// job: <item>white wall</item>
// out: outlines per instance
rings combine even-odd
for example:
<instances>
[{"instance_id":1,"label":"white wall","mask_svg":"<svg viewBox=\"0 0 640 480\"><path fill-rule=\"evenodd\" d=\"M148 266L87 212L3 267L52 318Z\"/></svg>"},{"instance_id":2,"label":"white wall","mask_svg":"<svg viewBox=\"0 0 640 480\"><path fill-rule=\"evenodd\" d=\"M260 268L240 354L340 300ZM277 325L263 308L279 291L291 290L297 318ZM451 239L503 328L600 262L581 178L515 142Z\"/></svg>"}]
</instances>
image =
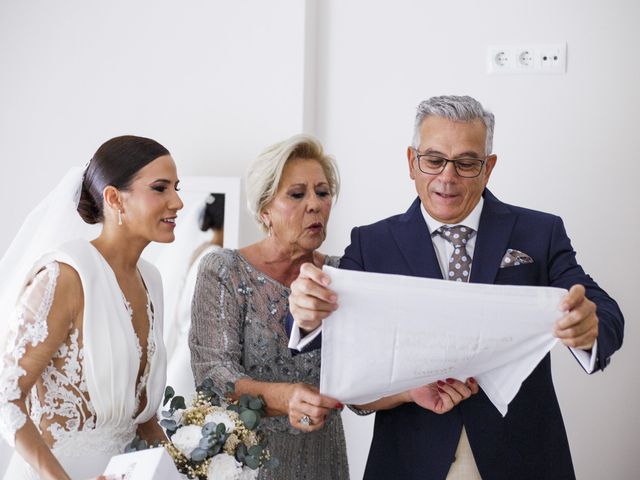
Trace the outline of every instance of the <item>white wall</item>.
<instances>
[{"instance_id":1,"label":"white wall","mask_svg":"<svg viewBox=\"0 0 640 480\"><path fill-rule=\"evenodd\" d=\"M342 176L342 194L333 213L325 251L339 254L348 242L351 227L405 211L415 194L406 165L405 150L410 141L415 106L425 97L443 94L473 94L497 115L494 148L499 160L489 186L501 200L562 215L582 266L620 303L627 320L625 344L604 373L587 377L569 353L559 346L553 353L554 376L579 479L637 479L640 466L640 418L636 405L640 392L640 376L635 369L640 362L640 329L635 321L640 312L637 299L639 256L627 254L637 242L626 241L626 252L614 250L614 243L625 236L640 237L640 211L636 185L640 179L636 142L640 104L640 64L638 59L640 4L633 1L580 0L519 2L505 0L440 2L410 1L380 2L329 0L318 4L318 132L328 150L337 157ZM568 42L568 74L560 76L487 76L485 64L486 45L494 43L552 43ZM345 418L353 478L360 478L369 445L371 422L348 413Z\"/></svg>"},{"instance_id":2,"label":"white wall","mask_svg":"<svg viewBox=\"0 0 640 480\"><path fill-rule=\"evenodd\" d=\"M157 139L172 152L181 175L240 176L261 148L303 129L305 4L296 0L251 0L225 1L191 0L180 2L164 0L125 1L68 0L64 2L7 0L0 3L0 157L5 175L0 198L4 206L4 226L0 235L0 252L4 251L24 216L71 165L85 164L103 141L120 134L137 134ZM240 232L248 240L258 237L250 217L244 214Z\"/></svg>"},{"instance_id":3,"label":"white wall","mask_svg":"<svg viewBox=\"0 0 640 480\"><path fill-rule=\"evenodd\" d=\"M634 187L640 177L634 134L640 105L638 56L640 4L631 0L579 0L524 2L501 0L443 2L338 0L137 1L68 0L63 2L5 0L0 3L0 161L5 175L0 197L3 207L0 252L4 251L24 216L70 165L84 164L103 140L124 133L144 134L160 141L172 151L182 175L242 175L249 161L266 145L302 130L315 131L339 161L344 185L323 251L339 254L347 244L350 228L405 210L415 194L406 170L405 149L410 139L414 109L419 101L434 94L473 94L497 115L495 150L500 158L490 186L503 201L562 214L582 264L620 303L628 321L625 344L604 374L585 376L567 352L560 348L554 352L554 373L579 479L635 479L640 465L640 418L634 405L640 393L640 377L633 368L640 363L640 330L634 320L640 309L633 298L638 260L610 250L615 228L636 238L640 233L640 216ZM568 72L562 76L489 77L485 72L485 48L488 43L551 42L568 42ZM353 479L361 478L370 438L370 420L345 414ZM254 241L259 235L246 213L241 222L241 245Z\"/></svg>"}]
</instances>

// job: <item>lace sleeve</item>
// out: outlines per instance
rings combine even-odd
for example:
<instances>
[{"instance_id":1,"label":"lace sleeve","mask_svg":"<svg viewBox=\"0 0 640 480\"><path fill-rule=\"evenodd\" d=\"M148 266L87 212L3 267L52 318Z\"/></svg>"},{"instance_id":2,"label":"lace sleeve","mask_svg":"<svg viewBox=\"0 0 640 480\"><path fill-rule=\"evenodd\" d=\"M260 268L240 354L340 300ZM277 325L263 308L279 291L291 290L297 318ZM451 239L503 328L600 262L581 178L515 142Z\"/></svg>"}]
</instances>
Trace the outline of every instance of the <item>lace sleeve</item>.
<instances>
[{"instance_id":1,"label":"lace sleeve","mask_svg":"<svg viewBox=\"0 0 640 480\"><path fill-rule=\"evenodd\" d=\"M55 289L59 273L59 265L53 261L37 274L21 295L20 299L9 320L11 324L7 341L0 364L0 434L10 445L14 447L16 432L23 427L27 419L25 413L16 402L26 397L35 378L22 382L23 377L35 377L27 372L39 363L33 359L28 358L33 348L41 344L47 339L49 332L47 320L53 301ZM33 372L37 375L41 371Z\"/></svg>"},{"instance_id":2,"label":"lace sleeve","mask_svg":"<svg viewBox=\"0 0 640 480\"><path fill-rule=\"evenodd\" d=\"M192 306L192 322L189 337L189 344L191 351L191 360L196 386L206 378L212 378L218 395L224 398L227 383L235 384L236 380L246 376L242 363L242 342L243 307L239 302L233 282L229 274L228 257L223 253L211 253L203 258L200 264Z\"/></svg>"}]
</instances>

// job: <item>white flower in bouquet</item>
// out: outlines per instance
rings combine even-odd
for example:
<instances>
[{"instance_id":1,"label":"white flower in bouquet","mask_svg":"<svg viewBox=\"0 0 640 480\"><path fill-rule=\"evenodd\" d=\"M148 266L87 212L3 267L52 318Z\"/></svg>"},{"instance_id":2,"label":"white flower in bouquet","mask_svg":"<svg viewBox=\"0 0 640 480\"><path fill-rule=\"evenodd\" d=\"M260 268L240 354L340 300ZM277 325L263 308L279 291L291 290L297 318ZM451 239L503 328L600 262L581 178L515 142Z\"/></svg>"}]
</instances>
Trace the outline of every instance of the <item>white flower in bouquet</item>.
<instances>
[{"instance_id":1,"label":"white flower in bouquet","mask_svg":"<svg viewBox=\"0 0 640 480\"><path fill-rule=\"evenodd\" d=\"M239 477L238 480L256 480L258 477L259 470L253 470L245 466L242 468L242 472Z\"/></svg>"},{"instance_id":2,"label":"white flower in bouquet","mask_svg":"<svg viewBox=\"0 0 640 480\"><path fill-rule=\"evenodd\" d=\"M236 426L234 421L229 414L224 411L220 410L221 411L214 411L208 414L205 418L204 424L211 422L218 424L224 424L226 428L226 433L232 433L235 429Z\"/></svg>"},{"instance_id":3,"label":"white flower in bouquet","mask_svg":"<svg viewBox=\"0 0 640 480\"><path fill-rule=\"evenodd\" d=\"M176 425L181 425L182 423L182 418L183 414L185 411L185 409L177 409L169 418L168 416L168 420L172 420L176 422Z\"/></svg>"},{"instance_id":4,"label":"white flower in bouquet","mask_svg":"<svg viewBox=\"0 0 640 480\"><path fill-rule=\"evenodd\" d=\"M188 458L190 459L192 451L197 448L202 437L202 428L197 425L187 425L180 428L173 434L171 441L180 452Z\"/></svg>"},{"instance_id":5,"label":"white flower in bouquet","mask_svg":"<svg viewBox=\"0 0 640 480\"><path fill-rule=\"evenodd\" d=\"M221 453L212 457L207 473L207 478L212 480L216 479L233 480L240 480L242 472L243 474L242 464L236 461L234 457L225 453Z\"/></svg>"}]
</instances>

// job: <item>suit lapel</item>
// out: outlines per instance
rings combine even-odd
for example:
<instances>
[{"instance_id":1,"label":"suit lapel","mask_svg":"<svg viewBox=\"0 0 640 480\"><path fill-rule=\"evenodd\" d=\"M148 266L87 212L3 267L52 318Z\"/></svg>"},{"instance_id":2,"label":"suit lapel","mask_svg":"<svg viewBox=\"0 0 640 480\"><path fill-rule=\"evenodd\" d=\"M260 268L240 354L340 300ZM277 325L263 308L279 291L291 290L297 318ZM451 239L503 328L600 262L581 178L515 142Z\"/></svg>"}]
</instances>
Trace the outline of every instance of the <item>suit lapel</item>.
<instances>
[{"instance_id":1,"label":"suit lapel","mask_svg":"<svg viewBox=\"0 0 640 480\"><path fill-rule=\"evenodd\" d=\"M420 200L418 197L413 203L406 213L400 216L391 230L393 236L409 268L411 275L415 276L431 278L443 278L439 263L423 216L420 210Z\"/></svg>"},{"instance_id":2,"label":"suit lapel","mask_svg":"<svg viewBox=\"0 0 640 480\"><path fill-rule=\"evenodd\" d=\"M509 241L516 217L513 213L488 190L485 190L484 197L485 202L482 210L473 257L473 264L471 273L470 282L489 284L493 284L495 280L502 258L508 247Z\"/></svg>"}]
</instances>

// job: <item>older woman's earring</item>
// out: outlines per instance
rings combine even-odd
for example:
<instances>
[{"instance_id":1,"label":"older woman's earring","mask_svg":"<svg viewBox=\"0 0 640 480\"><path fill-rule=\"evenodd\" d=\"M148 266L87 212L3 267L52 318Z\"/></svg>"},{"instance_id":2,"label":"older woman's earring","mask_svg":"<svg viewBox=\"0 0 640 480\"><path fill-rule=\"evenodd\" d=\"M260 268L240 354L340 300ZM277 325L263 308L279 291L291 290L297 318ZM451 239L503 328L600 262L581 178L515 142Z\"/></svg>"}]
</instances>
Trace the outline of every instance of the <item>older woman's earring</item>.
<instances>
[{"instance_id":1,"label":"older woman's earring","mask_svg":"<svg viewBox=\"0 0 640 480\"><path fill-rule=\"evenodd\" d=\"M268 226L268 237L271 237L272 235L272 227L271 222Z\"/></svg>"},{"instance_id":2,"label":"older woman's earring","mask_svg":"<svg viewBox=\"0 0 640 480\"><path fill-rule=\"evenodd\" d=\"M121 226L123 224L122 219L122 213L120 209L118 209L118 225Z\"/></svg>"}]
</instances>

